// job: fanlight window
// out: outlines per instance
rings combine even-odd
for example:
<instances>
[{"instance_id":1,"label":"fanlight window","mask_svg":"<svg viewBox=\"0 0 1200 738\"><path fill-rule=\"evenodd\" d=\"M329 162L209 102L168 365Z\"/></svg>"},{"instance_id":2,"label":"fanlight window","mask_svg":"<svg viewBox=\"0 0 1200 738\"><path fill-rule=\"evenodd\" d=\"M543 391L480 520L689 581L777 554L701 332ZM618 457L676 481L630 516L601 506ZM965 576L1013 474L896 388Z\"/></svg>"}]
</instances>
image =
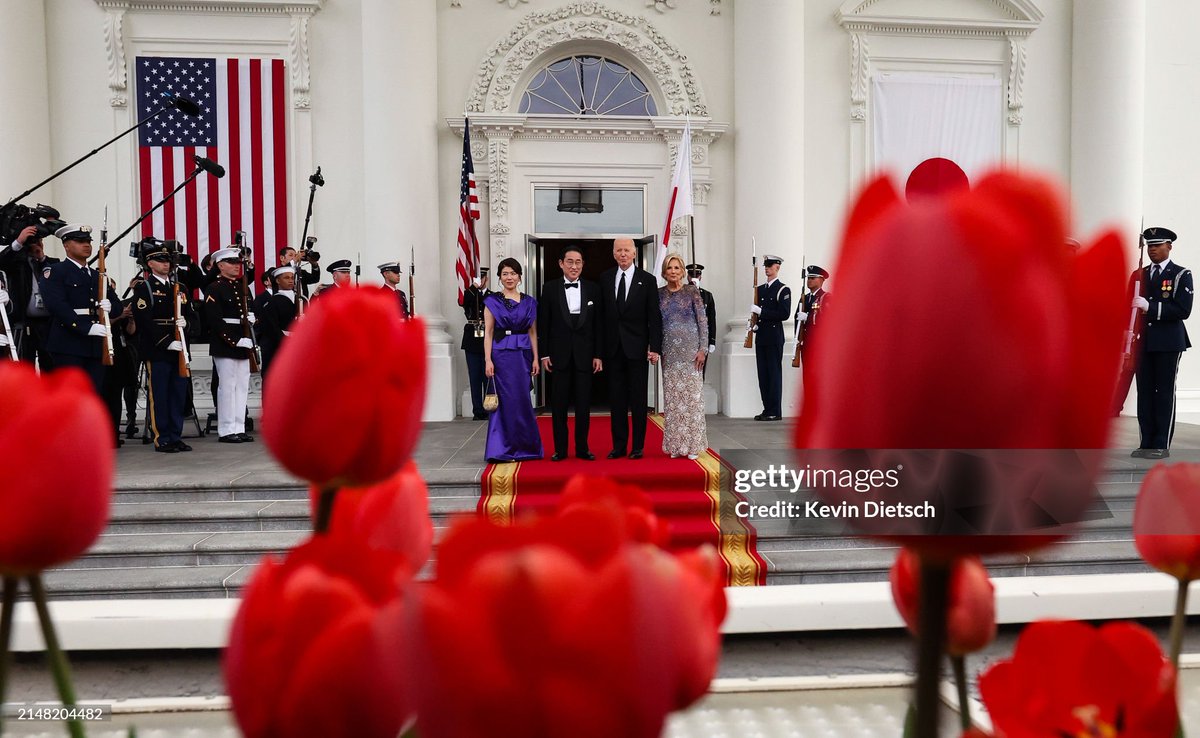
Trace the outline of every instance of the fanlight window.
<instances>
[{"instance_id":1,"label":"fanlight window","mask_svg":"<svg viewBox=\"0 0 1200 738\"><path fill-rule=\"evenodd\" d=\"M645 84L631 71L622 65L609 59L595 56L573 56L555 62L538 72L522 95L519 112L534 114L606 116L611 115L657 115L656 105Z\"/></svg>"}]
</instances>

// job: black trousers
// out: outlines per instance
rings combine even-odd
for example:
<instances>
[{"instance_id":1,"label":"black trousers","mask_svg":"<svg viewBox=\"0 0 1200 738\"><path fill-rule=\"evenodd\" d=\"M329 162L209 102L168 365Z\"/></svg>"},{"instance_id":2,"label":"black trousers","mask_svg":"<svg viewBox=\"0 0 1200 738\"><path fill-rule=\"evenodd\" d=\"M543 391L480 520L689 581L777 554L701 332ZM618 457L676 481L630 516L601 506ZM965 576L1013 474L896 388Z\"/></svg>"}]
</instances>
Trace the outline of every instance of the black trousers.
<instances>
[{"instance_id":1,"label":"black trousers","mask_svg":"<svg viewBox=\"0 0 1200 738\"><path fill-rule=\"evenodd\" d=\"M35 360L43 373L51 371L55 368L52 358L45 347L49 336L50 326L50 318L28 318L23 327L13 326L13 330L17 342L19 359L32 364Z\"/></svg>"},{"instance_id":2,"label":"black trousers","mask_svg":"<svg viewBox=\"0 0 1200 738\"><path fill-rule=\"evenodd\" d=\"M605 361L605 370L608 375L611 413L611 431L614 451L623 452L644 450L647 418L647 395L649 364L645 355L629 358L620 353ZM630 432L628 417L632 414L632 448L627 448Z\"/></svg>"},{"instance_id":3,"label":"black trousers","mask_svg":"<svg viewBox=\"0 0 1200 738\"><path fill-rule=\"evenodd\" d=\"M1143 352L1136 372L1137 400L1137 411L1140 434L1140 449L1169 449L1174 432L1175 418L1175 384L1181 352Z\"/></svg>"},{"instance_id":4,"label":"black trousers","mask_svg":"<svg viewBox=\"0 0 1200 738\"><path fill-rule=\"evenodd\" d=\"M177 362L156 361L146 362L152 438L156 447L170 446L180 441L188 399L188 388L191 380L180 376Z\"/></svg>"},{"instance_id":5,"label":"black trousers","mask_svg":"<svg viewBox=\"0 0 1200 738\"><path fill-rule=\"evenodd\" d=\"M592 379L592 371L590 366L585 368L575 365L560 369L552 367L550 375L554 449L555 453L566 455L568 446L568 406L573 403L575 412L575 451L577 455L589 452L588 436L590 425L590 403Z\"/></svg>"},{"instance_id":6,"label":"black trousers","mask_svg":"<svg viewBox=\"0 0 1200 738\"><path fill-rule=\"evenodd\" d=\"M483 398L486 379L485 368L485 354L464 350L467 365L471 395L473 416L477 418L486 417L487 413L483 408Z\"/></svg>"},{"instance_id":7,"label":"black trousers","mask_svg":"<svg viewBox=\"0 0 1200 738\"><path fill-rule=\"evenodd\" d=\"M755 348L758 380L763 407L763 414L769 416L781 416L782 390L782 374L783 342L763 342L761 333L755 343Z\"/></svg>"}]
</instances>

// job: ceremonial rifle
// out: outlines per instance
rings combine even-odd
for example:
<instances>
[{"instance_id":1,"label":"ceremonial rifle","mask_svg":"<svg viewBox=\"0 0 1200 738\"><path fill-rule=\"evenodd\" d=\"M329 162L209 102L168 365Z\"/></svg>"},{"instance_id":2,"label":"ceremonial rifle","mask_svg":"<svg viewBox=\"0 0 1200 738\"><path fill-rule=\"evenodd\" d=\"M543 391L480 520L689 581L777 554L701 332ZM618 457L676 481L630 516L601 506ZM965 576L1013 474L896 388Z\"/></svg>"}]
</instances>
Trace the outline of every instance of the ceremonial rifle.
<instances>
[{"instance_id":1,"label":"ceremonial rifle","mask_svg":"<svg viewBox=\"0 0 1200 738\"><path fill-rule=\"evenodd\" d=\"M101 231L100 245L97 263L97 274L98 284L96 306L99 321L106 330L106 334L102 338L102 365L107 366L112 366L114 362L114 348L111 335L111 323L109 313L101 308L100 303L106 298L108 291L108 282L106 272L106 254L108 249L107 214L107 206Z\"/></svg>"},{"instance_id":2,"label":"ceremonial rifle","mask_svg":"<svg viewBox=\"0 0 1200 738\"><path fill-rule=\"evenodd\" d=\"M1121 370L1113 402L1113 416L1119 415L1133 381L1137 363L1136 356L1139 351L1141 338L1139 327L1140 311L1136 306L1132 306L1124 343ZM1133 280L1133 298L1141 296L1141 288L1143 279L1142 272L1144 265L1145 251L1144 222L1143 218L1143 228L1139 235L1139 256L1138 269Z\"/></svg>"},{"instance_id":3,"label":"ceremonial rifle","mask_svg":"<svg viewBox=\"0 0 1200 738\"><path fill-rule=\"evenodd\" d=\"M753 294L753 305L759 305L759 298L757 290L758 284L758 271L756 255L756 245L754 237L752 237ZM748 349L753 347L754 343L754 333L757 329L758 314L752 313L749 320L749 325L743 346Z\"/></svg>"},{"instance_id":4,"label":"ceremonial rifle","mask_svg":"<svg viewBox=\"0 0 1200 738\"><path fill-rule=\"evenodd\" d=\"M245 231L236 231L236 243L242 263L240 282L240 295L241 321L243 337L250 339L252 343L249 359L251 373L259 373L258 346L254 340L253 331L248 319L249 308L248 303L249 286L247 273L253 266L249 249L245 242Z\"/></svg>"},{"instance_id":5,"label":"ceremonial rifle","mask_svg":"<svg viewBox=\"0 0 1200 738\"><path fill-rule=\"evenodd\" d=\"M182 347L178 359L178 372L180 377L190 378L190 355L184 330L179 327L178 322L182 316L182 294L180 290L176 268L177 253L172 252L171 256L172 260L172 267L171 271L175 320L174 339L180 343Z\"/></svg>"},{"instance_id":6,"label":"ceremonial rifle","mask_svg":"<svg viewBox=\"0 0 1200 738\"><path fill-rule=\"evenodd\" d=\"M807 328L808 324L807 320L796 324L796 345L792 363L792 368L799 368L801 365L802 347L806 338ZM801 276L805 279L805 283L801 293L800 302L803 310L805 297L807 293L807 282L806 269L803 260L802 265Z\"/></svg>"},{"instance_id":7,"label":"ceremonial rifle","mask_svg":"<svg viewBox=\"0 0 1200 738\"><path fill-rule=\"evenodd\" d=\"M2 325L4 335L8 344L10 357L12 361L18 361L19 359L14 337L8 317L6 307L0 305L0 325ZM0 272L0 287L5 287L3 274Z\"/></svg>"},{"instance_id":8,"label":"ceremonial rifle","mask_svg":"<svg viewBox=\"0 0 1200 738\"><path fill-rule=\"evenodd\" d=\"M414 273L415 271L415 249L410 243L410 260L409 291L408 301L409 309L409 317L415 317Z\"/></svg>"}]
</instances>

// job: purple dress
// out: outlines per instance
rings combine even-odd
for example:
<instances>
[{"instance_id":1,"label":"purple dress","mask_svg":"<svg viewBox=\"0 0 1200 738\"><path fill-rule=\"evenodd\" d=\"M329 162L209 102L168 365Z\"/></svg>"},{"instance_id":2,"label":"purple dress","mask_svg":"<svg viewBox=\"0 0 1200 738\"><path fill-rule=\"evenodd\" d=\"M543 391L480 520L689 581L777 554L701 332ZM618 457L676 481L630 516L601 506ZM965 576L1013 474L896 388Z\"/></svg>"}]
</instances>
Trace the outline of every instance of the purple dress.
<instances>
[{"instance_id":1,"label":"purple dress","mask_svg":"<svg viewBox=\"0 0 1200 738\"><path fill-rule=\"evenodd\" d=\"M537 310L536 300L530 296L522 294L520 302L509 300L499 293L489 294L483 303L494 319L493 340L491 356L494 367L494 383L500 401L498 409L489 416L485 457L490 462L516 461L543 458L543 448L530 397L533 354L528 330L536 322Z\"/></svg>"}]
</instances>

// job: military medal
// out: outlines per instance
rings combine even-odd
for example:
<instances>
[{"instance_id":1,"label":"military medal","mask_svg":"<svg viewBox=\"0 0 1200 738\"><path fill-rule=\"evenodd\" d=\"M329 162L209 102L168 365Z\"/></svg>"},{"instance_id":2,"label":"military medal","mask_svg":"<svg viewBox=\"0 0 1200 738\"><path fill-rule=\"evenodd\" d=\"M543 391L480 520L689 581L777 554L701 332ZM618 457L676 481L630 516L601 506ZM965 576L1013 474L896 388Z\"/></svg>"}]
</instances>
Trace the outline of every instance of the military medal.
<instances>
[{"instance_id":1,"label":"military medal","mask_svg":"<svg viewBox=\"0 0 1200 738\"><path fill-rule=\"evenodd\" d=\"M1164 298L1168 298L1172 289L1172 280L1164 279L1161 284L1162 296Z\"/></svg>"}]
</instances>

